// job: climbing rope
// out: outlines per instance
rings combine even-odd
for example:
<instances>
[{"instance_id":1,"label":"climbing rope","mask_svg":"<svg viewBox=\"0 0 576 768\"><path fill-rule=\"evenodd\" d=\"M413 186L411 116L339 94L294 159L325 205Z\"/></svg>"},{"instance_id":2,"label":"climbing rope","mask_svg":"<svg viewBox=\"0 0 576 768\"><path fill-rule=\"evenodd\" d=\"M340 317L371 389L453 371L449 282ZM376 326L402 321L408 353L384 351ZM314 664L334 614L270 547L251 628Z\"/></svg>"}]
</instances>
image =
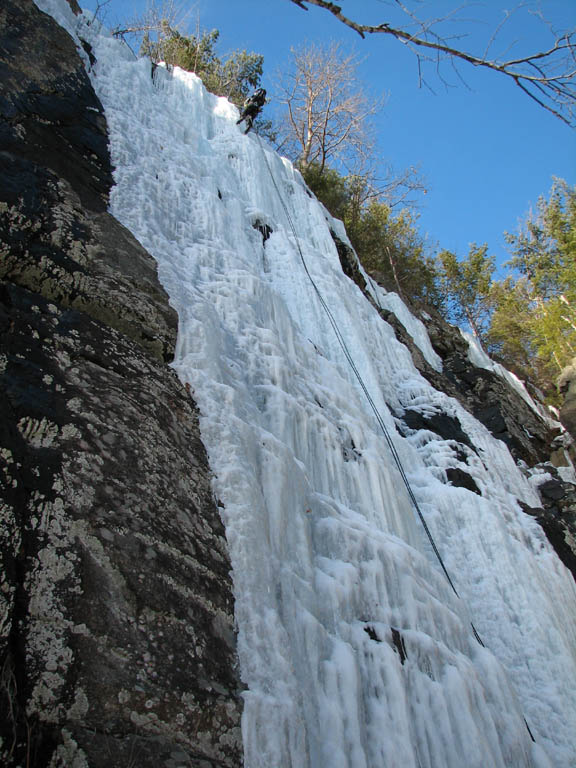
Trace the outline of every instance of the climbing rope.
<instances>
[{"instance_id":1,"label":"climbing rope","mask_svg":"<svg viewBox=\"0 0 576 768\"><path fill-rule=\"evenodd\" d=\"M405 471L400 457L382 417L354 361L334 316L321 293L309 270L301 248L299 238L292 218L275 179L259 135L256 134L270 177L284 211L295 241L304 270L329 320L341 348L372 410L385 438L413 505L417 513L435 555L456 597L461 600L458 592L441 556L428 525L421 510ZM480 645L485 648L485 644L471 620L470 624L475 638ZM523 719L532 742L535 740L527 721ZM379 304L376 291L374 291L377 303Z\"/></svg>"},{"instance_id":2,"label":"climbing rope","mask_svg":"<svg viewBox=\"0 0 576 768\"><path fill-rule=\"evenodd\" d=\"M450 585L456 596L460 597L445 565L418 503L403 466L399 455L383 419L353 359L332 312L327 304L310 272L303 254L296 229L287 206L277 185L259 136L258 137L260 145L268 171L285 213L294 237L297 249L305 272L332 326L343 353L353 372L367 400L387 443L413 505L416 510L434 552ZM475 630L475 635L481 644L483 644L479 637Z\"/></svg>"}]
</instances>

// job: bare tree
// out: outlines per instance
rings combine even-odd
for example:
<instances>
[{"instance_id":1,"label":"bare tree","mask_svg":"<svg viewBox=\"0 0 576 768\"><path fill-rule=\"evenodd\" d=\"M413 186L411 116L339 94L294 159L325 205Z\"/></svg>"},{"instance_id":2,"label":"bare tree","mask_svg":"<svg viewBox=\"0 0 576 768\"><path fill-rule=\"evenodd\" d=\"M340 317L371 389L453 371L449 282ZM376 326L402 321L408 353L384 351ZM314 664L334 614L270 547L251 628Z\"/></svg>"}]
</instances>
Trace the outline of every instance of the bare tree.
<instances>
[{"instance_id":1,"label":"bare tree","mask_svg":"<svg viewBox=\"0 0 576 768\"><path fill-rule=\"evenodd\" d=\"M420 204L418 197L428 193L427 183L423 178L418 168L411 166L398 173L389 163L373 182L372 187L376 193L371 195L370 199L376 199L387 204L392 209L398 209L405 208L413 210L417 209Z\"/></svg>"},{"instance_id":2,"label":"bare tree","mask_svg":"<svg viewBox=\"0 0 576 768\"><path fill-rule=\"evenodd\" d=\"M292 49L292 64L277 78L278 102L286 106L284 114L275 124L277 148L297 163L304 172L313 166L315 173L322 175L328 165L346 177L352 210L360 211L372 200L385 201L390 207L401 206L416 207L416 196L427 191L417 169L412 167L398 174L389 166L375 160L378 156L375 147L372 118L382 109L384 100L369 96L357 76L357 71L360 61L355 53L345 52L340 44L332 43L324 46L308 44L298 49Z\"/></svg>"},{"instance_id":3,"label":"bare tree","mask_svg":"<svg viewBox=\"0 0 576 768\"><path fill-rule=\"evenodd\" d=\"M553 33L553 42L543 50L520 56L491 56L490 51L497 36L514 11L506 11L502 23L497 25L483 53L474 54L450 43L448 38L435 31L440 23L455 19L456 12L467 6L462 6L442 18L422 19L407 7L406 0L390 0L389 5L405 15L406 24L399 27L385 21L375 24L360 23L345 16L340 6L326 0L290 0L306 11L310 5L317 6L327 11L364 38L368 35L381 34L395 39L413 51L417 58L420 80L424 81L424 68L427 62L433 63L437 73L441 76L440 64L448 60L454 65L458 62L465 62L475 67L482 67L508 77L528 96L541 106L572 127L576 126L576 30ZM526 7L527 3L521 3L516 9Z\"/></svg>"},{"instance_id":4,"label":"bare tree","mask_svg":"<svg viewBox=\"0 0 576 768\"><path fill-rule=\"evenodd\" d=\"M136 40L137 44L141 43L143 35L152 36L158 40L162 40L175 30L185 28L190 11L184 11L177 0L149 0L143 13L139 14L112 28L112 34L116 37L120 38L131 47L129 42Z\"/></svg>"},{"instance_id":5,"label":"bare tree","mask_svg":"<svg viewBox=\"0 0 576 768\"><path fill-rule=\"evenodd\" d=\"M373 145L369 118L378 112L382 106L382 100L375 100L367 97L355 74L359 63L355 53L345 53L337 42L326 46L310 45L292 50L292 65L279 79L280 102L286 105L285 121L279 130L280 141L279 148L288 154L304 168L314 163L323 172L327 162L343 165L348 173L360 172L371 152Z\"/></svg>"}]
</instances>

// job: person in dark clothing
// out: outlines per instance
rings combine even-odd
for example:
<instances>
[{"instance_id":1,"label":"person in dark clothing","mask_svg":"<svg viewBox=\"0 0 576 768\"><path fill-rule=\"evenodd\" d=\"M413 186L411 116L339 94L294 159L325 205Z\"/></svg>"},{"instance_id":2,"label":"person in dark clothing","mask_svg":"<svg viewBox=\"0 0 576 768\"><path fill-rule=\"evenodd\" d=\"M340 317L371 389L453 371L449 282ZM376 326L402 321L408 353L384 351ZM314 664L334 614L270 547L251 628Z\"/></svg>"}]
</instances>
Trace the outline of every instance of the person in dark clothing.
<instances>
[{"instance_id":1,"label":"person in dark clothing","mask_svg":"<svg viewBox=\"0 0 576 768\"><path fill-rule=\"evenodd\" d=\"M260 88L253 93L244 103L242 112L240 118L235 122L238 124L244 120L246 124L245 135L249 132L253 125L253 122L266 102L266 92L264 89Z\"/></svg>"}]
</instances>

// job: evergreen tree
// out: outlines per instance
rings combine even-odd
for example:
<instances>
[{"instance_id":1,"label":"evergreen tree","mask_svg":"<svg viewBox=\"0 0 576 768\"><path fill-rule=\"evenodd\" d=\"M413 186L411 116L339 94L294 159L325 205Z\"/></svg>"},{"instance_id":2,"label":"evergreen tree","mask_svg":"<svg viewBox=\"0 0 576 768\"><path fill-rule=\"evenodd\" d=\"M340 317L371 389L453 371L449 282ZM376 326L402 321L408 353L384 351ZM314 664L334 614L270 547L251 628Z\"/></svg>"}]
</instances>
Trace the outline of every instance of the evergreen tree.
<instances>
[{"instance_id":1,"label":"evergreen tree","mask_svg":"<svg viewBox=\"0 0 576 768\"><path fill-rule=\"evenodd\" d=\"M576 354L576 188L570 188L564 180L555 179L549 200L543 198L539 201L536 213L531 213L517 235L506 235L513 256L506 266L514 268L520 277L510 276L504 281L492 284L490 295L493 311L487 338L491 353L522 378L528 379L544 392L549 402L555 402L556 394L555 381L560 371Z\"/></svg>"},{"instance_id":2,"label":"evergreen tree","mask_svg":"<svg viewBox=\"0 0 576 768\"><path fill-rule=\"evenodd\" d=\"M390 290L397 292L408 304L427 305L439 307L441 303L434 260L431 256L427 255L424 241L416 229L414 216L408 211L404 210L395 215L389 206L379 201L371 201L366 207L356 223L350 226L351 239L363 265L383 285Z\"/></svg>"},{"instance_id":3,"label":"evergreen tree","mask_svg":"<svg viewBox=\"0 0 576 768\"><path fill-rule=\"evenodd\" d=\"M539 358L549 371L558 373L576 354L576 187L571 188L564 180L556 179L553 184L549 199L540 198L536 213L529 216L519 234L506 236L513 255L508 265L520 272L529 287L529 304L532 320L526 330Z\"/></svg>"},{"instance_id":4,"label":"evergreen tree","mask_svg":"<svg viewBox=\"0 0 576 768\"><path fill-rule=\"evenodd\" d=\"M343 221L350 241L362 265L376 280L388 290L396 292L409 304L418 305L439 306L441 302L433 257L426 254L425 243L418 233L413 215L406 209L395 215L390 206L378 199L366 177L355 175L343 176L332 168L312 162L301 169L308 185L333 216Z\"/></svg>"},{"instance_id":5,"label":"evergreen tree","mask_svg":"<svg viewBox=\"0 0 576 768\"><path fill-rule=\"evenodd\" d=\"M260 54L250 53L245 50L236 50L221 65L219 71L219 83L218 88L219 94L224 96L240 107L253 90L258 88L263 72L263 58Z\"/></svg>"},{"instance_id":6,"label":"evergreen tree","mask_svg":"<svg viewBox=\"0 0 576 768\"><path fill-rule=\"evenodd\" d=\"M220 33L215 29L209 32L204 31L197 35L183 35L166 22L162 22L160 31L156 40L152 40L148 32L144 35L139 54L148 56L155 62L163 61L170 66L177 66L185 70L193 72L199 76L208 90L220 96L224 96L240 108L250 92L259 86L263 71L263 56L243 50L234 51L223 60L217 55L216 46Z\"/></svg>"},{"instance_id":7,"label":"evergreen tree","mask_svg":"<svg viewBox=\"0 0 576 768\"><path fill-rule=\"evenodd\" d=\"M488 248L486 244L479 246L471 244L467 259L459 260L455 254L447 250L440 251L438 258L440 282L446 303L446 311L449 319L457 324L467 325L483 346L489 322L491 306L490 292L495 264L494 257L488 255Z\"/></svg>"},{"instance_id":8,"label":"evergreen tree","mask_svg":"<svg viewBox=\"0 0 576 768\"><path fill-rule=\"evenodd\" d=\"M510 246L513 257L508 264L530 280L535 296L544 302L559 298L562 294L570 294L573 302L576 279L576 187L572 188L562 179L554 179L549 201L542 197L539 201L536 214L531 214L518 235L507 234L506 238Z\"/></svg>"},{"instance_id":9,"label":"evergreen tree","mask_svg":"<svg viewBox=\"0 0 576 768\"><path fill-rule=\"evenodd\" d=\"M521 380L530 381L536 386L549 398L554 396L553 377L539 356L534 341L534 327L537 322L532 303L531 284L524 278L516 279L509 275L502 281L493 282L490 291L490 298L493 309L488 330L485 337L487 351L495 359L518 376Z\"/></svg>"},{"instance_id":10,"label":"evergreen tree","mask_svg":"<svg viewBox=\"0 0 576 768\"><path fill-rule=\"evenodd\" d=\"M352 197L347 178L329 167L322 168L318 163L311 163L300 167L303 177L310 189L334 217L344 221L352 203Z\"/></svg>"}]
</instances>

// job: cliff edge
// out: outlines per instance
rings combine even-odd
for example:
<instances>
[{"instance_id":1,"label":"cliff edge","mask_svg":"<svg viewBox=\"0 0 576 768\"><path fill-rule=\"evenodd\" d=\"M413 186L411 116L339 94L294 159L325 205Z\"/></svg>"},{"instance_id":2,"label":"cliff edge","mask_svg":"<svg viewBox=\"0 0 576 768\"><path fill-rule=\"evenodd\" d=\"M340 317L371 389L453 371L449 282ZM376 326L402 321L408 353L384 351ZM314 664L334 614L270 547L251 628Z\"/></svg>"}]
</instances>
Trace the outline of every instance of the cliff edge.
<instances>
[{"instance_id":1,"label":"cliff edge","mask_svg":"<svg viewBox=\"0 0 576 768\"><path fill-rule=\"evenodd\" d=\"M1 244L0 273L0 417L2 526L0 544L1 764L8 766L232 766L241 765L240 706L229 560L223 527L210 487L210 472L200 436L195 402L171 368L178 319L157 279L155 261L126 229L107 212L109 190L113 183L105 118L78 51L68 34L29 0L6 0L1 8L0 175Z\"/></svg>"}]
</instances>

